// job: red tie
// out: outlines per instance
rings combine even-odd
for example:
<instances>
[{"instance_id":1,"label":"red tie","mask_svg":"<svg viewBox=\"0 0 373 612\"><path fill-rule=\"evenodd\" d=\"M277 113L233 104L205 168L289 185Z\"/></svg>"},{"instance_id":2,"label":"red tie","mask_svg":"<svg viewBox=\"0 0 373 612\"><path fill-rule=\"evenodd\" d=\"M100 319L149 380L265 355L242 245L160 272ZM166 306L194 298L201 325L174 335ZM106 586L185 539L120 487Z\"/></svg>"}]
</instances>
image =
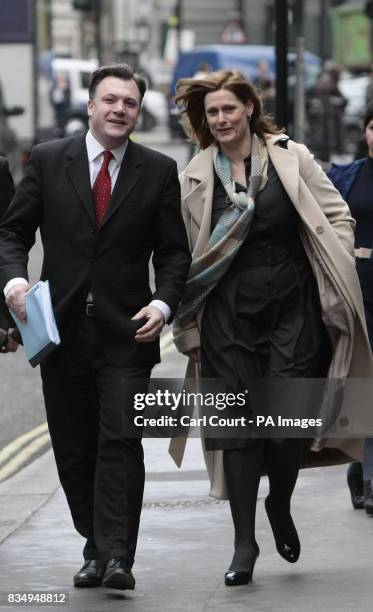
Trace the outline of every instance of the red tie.
<instances>
[{"instance_id":1,"label":"red tie","mask_svg":"<svg viewBox=\"0 0 373 612\"><path fill-rule=\"evenodd\" d=\"M102 165L94 183L92 190L96 213L96 222L98 227L102 226L103 219L111 197L111 178L108 169L109 163L113 156L110 150L105 150L104 153Z\"/></svg>"}]
</instances>

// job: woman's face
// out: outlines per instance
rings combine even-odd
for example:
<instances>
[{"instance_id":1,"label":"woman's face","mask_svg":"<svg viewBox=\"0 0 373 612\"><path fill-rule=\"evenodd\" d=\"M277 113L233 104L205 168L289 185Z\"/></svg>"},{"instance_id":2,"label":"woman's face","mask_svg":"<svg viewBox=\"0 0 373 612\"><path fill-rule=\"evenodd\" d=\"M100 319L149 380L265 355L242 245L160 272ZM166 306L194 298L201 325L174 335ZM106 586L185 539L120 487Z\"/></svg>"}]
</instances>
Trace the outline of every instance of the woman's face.
<instances>
[{"instance_id":1,"label":"woman's face","mask_svg":"<svg viewBox=\"0 0 373 612\"><path fill-rule=\"evenodd\" d=\"M365 129L365 136L367 144L369 151L369 156L373 158L373 119L371 119L369 123L367 125Z\"/></svg>"},{"instance_id":2,"label":"woman's face","mask_svg":"<svg viewBox=\"0 0 373 612\"><path fill-rule=\"evenodd\" d=\"M221 145L231 145L241 143L250 133L248 120L253 110L253 103L249 101L246 105L229 90L221 89L210 93L205 96L205 112L209 129L216 142Z\"/></svg>"}]
</instances>

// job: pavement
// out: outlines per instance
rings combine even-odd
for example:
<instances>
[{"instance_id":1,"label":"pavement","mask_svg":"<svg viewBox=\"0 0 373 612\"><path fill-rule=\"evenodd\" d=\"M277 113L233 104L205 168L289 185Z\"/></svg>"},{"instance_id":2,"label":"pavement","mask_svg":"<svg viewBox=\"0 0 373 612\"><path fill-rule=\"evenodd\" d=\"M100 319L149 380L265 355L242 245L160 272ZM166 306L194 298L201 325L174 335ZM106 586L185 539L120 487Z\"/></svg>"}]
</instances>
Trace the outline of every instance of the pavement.
<instances>
[{"instance_id":1,"label":"pavement","mask_svg":"<svg viewBox=\"0 0 373 612\"><path fill-rule=\"evenodd\" d=\"M0 497L2 506L0 526L0 600L3 605L7 591L28 593L64 591L69 599L69 609L73 612L113 612L125 610L129 612L191 612L328 611L333 608L339 611L367 611L372 609L373 591L372 568L373 520L367 517L364 511L354 511L350 505L343 467L330 467L302 471L293 500L293 515L302 543L302 554L297 564L289 565L277 554L263 504L267 489L267 479L263 477L259 492L257 519L257 538L261 552L255 568L253 584L228 589L222 582L232 555L233 531L227 502L208 497L208 484L198 438L189 440L185 462L178 471L167 453L167 439L144 439L147 475L138 549L134 572L137 582L135 591L116 592L102 588L85 590L72 588L72 577L81 564L82 539L74 531L64 495L59 485L51 450L14 476L0 484ZM23 610L24 606L12 604L10 609ZM37 604L35 609L40 610L45 607ZM0 605L0 611L10 608Z\"/></svg>"}]
</instances>

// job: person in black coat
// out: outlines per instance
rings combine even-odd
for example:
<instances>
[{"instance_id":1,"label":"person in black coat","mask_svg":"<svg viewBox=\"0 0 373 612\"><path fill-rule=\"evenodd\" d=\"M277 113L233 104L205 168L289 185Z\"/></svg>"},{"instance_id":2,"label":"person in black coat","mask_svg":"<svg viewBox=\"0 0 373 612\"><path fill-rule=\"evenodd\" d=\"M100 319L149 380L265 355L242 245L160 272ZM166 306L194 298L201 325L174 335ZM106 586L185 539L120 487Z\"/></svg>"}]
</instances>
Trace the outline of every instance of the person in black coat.
<instances>
[{"instance_id":1,"label":"person in black coat","mask_svg":"<svg viewBox=\"0 0 373 612\"><path fill-rule=\"evenodd\" d=\"M12 177L9 169L9 165L7 159L0 155L0 183L1 187L0 210L0 219L7 209L11 201L14 194L14 185Z\"/></svg>"},{"instance_id":2,"label":"person in black coat","mask_svg":"<svg viewBox=\"0 0 373 612\"><path fill-rule=\"evenodd\" d=\"M75 587L103 586L120 589L133 589L135 584L131 569L134 562L144 485L144 469L141 429L134 425L133 392L135 386L146 390L152 367L160 360L159 335L165 322L171 320L183 291L190 261L186 234L181 214L180 191L176 162L168 157L129 140L139 115L146 84L128 65L101 67L92 74L89 89L88 115L90 128L87 134L41 144L35 147L13 202L0 227L0 287L6 294L7 302L21 320L25 320L25 292L27 288L27 258L39 227L44 250L41 278L49 280L55 315L61 338L61 346L40 366L48 423L58 470L77 531L86 539L83 568L73 577ZM155 275L155 293L149 288L149 260L152 256Z\"/></svg>"},{"instance_id":3,"label":"person in black coat","mask_svg":"<svg viewBox=\"0 0 373 612\"><path fill-rule=\"evenodd\" d=\"M1 190L0 207L0 220L8 207L14 194L14 183L9 168L8 162L6 158L0 155L0 186ZM17 349L17 344L10 338L8 338L7 334L10 324L8 309L5 304L2 296L0 296L0 349L2 353L11 352L15 352Z\"/></svg>"},{"instance_id":4,"label":"person in black coat","mask_svg":"<svg viewBox=\"0 0 373 612\"><path fill-rule=\"evenodd\" d=\"M333 164L328 173L330 179L340 192L343 198L347 203L356 222L355 237L355 249L356 267L362 291L368 334L371 348L373 351L373 213L371 203L371 195L373 187L373 104L369 104L366 109L363 124L366 155L347 164ZM352 504L355 509L365 508L366 514L373 516L373 436L368 431L364 446L363 461L350 464L347 475L347 480L350 491Z\"/></svg>"}]
</instances>

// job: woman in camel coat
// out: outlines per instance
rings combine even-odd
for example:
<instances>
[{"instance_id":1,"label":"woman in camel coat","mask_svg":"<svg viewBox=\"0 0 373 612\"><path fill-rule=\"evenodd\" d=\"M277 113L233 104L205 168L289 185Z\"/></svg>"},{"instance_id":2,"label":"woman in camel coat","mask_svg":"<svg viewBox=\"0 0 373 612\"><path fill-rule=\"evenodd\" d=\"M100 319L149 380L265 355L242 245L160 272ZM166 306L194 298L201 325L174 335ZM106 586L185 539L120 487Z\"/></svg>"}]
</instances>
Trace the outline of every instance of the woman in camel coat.
<instances>
[{"instance_id":1,"label":"woman in camel coat","mask_svg":"<svg viewBox=\"0 0 373 612\"><path fill-rule=\"evenodd\" d=\"M369 394L363 385L344 385L348 378L372 378L373 371L360 290L354 262L354 223L347 206L305 146L292 142L264 115L255 90L239 72L226 70L212 73L202 80L183 80L179 89L188 117L201 149L181 175L182 209L196 272L192 281L197 289L186 293L174 329L175 343L179 351L190 357L186 378L192 379L202 358L202 375L211 378L224 378L224 362L227 358L224 343L219 341L220 307L224 300L239 261L239 279L243 268L257 262L261 251L256 247L253 262L247 264L252 254L250 239L258 240L258 219L264 210L269 214L282 206L289 221L270 234L276 254L288 245L276 244L291 225L293 233L289 245L289 261L296 254L294 265L300 266L302 290L309 305L296 306L294 319L303 316L303 330L296 332L307 336L303 343L316 356L304 371L295 369L289 376L327 377L338 382L327 389L318 414L326 424L308 444L288 440L240 443L212 443L205 439L205 457L211 481L211 495L219 497L229 497L235 529L235 552L224 582L230 586L250 582L259 551L255 538L255 512L257 489L261 471L267 471L270 482L270 495L266 501L266 508L280 556L293 563L300 555L300 543L290 513L290 501L300 462L311 464L330 464L361 455L361 435L369 421ZM222 217L217 216L216 203L218 190L226 189L229 206L244 209L239 191L246 190L248 206L256 211L250 226L232 259L232 241L219 247L225 255L214 262L224 270L221 277L209 286L199 287L198 271L206 272L204 253L210 263L215 246L212 241L215 229ZM262 337L246 338L243 330L235 348L237 356L241 345L256 358L269 354ZM182 459L184 440L174 439L171 452L178 464ZM245 278L245 287L262 274L253 265ZM261 182L256 195L249 189L255 178L255 166ZM275 199L269 208L267 191ZM247 361L237 360L237 372ZM237 290L238 279L234 290L244 296L242 287ZM224 269L224 256L229 258L228 267ZM234 313L228 313L226 321L234 319ZM273 247L267 239L264 248ZM251 328L256 332L257 318ZM298 360L307 361L307 355L303 355ZM331 413L337 409L337 420ZM249 188L245 187L245 172ZM357 409L360 417L354 419ZM242 317L242 303L239 308Z\"/></svg>"}]
</instances>

